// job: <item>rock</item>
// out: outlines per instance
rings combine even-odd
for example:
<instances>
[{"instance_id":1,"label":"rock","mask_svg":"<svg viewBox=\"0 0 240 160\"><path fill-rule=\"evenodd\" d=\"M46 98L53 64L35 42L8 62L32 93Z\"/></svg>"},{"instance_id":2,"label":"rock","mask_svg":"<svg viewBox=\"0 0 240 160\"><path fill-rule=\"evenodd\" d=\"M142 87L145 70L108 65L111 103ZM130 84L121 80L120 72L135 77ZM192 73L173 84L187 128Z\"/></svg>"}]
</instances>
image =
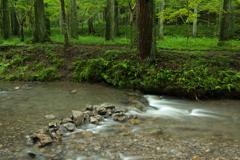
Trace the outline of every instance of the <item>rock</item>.
<instances>
[{"instance_id":1,"label":"rock","mask_svg":"<svg viewBox=\"0 0 240 160\"><path fill-rule=\"evenodd\" d=\"M63 142L62 141L62 139L60 135L54 132L51 132L51 135L53 139L54 139L59 143Z\"/></svg>"},{"instance_id":2,"label":"rock","mask_svg":"<svg viewBox=\"0 0 240 160\"><path fill-rule=\"evenodd\" d=\"M42 134L35 134L33 138L35 143L36 141L40 147L44 146L52 142L52 139L50 135Z\"/></svg>"},{"instance_id":3,"label":"rock","mask_svg":"<svg viewBox=\"0 0 240 160\"><path fill-rule=\"evenodd\" d=\"M37 132L38 133L43 134L47 134L49 130L49 128L50 127L46 126L44 127Z\"/></svg>"},{"instance_id":4,"label":"rock","mask_svg":"<svg viewBox=\"0 0 240 160\"><path fill-rule=\"evenodd\" d=\"M129 122L134 125L134 124L138 124L141 123L141 120L137 119L130 119Z\"/></svg>"},{"instance_id":5,"label":"rock","mask_svg":"<svg viewBox=\"0 0 240 160\"><path fill-rule=\"evenodd\" d=\"M72 119L70 118L64 118L62 121L62 123L66 123L70 122L74 123Z\"/></svg>"},{"instance_id":6,"label":"rock","mask_svg":"<svg viewBox=\"0 0 240 160\"><path fill-rule=\"evenodd\" d=\"M107 109L115 109L115 106L113 105L104 105L103 107Z\"/></svg>"},{"instance_id":7,"label":"rock","mask_svg":"<svg viewBox=\"0 0 240 160\"><path fill-rule=\"evenodd\" d=\"M90 120L90 123L94 124L98 124L98 121L96 117L90 117L89 122Z\"/></svg>"},{"instance_id":8,"label":"rock","mask_svg":"<svg viewBox=\"0 0 240 160\"><path fill-rule=\"evenodd\" d=\"M97 124L104 119L103 118L101 115L94 115L96 116L92 116L89 118L89 122L93 124Z\"/></svg>"},{"instance_id":9,"label":"rock","mask_svg":"<svg viewBox=\"0 0 240 160\"><path fill-rule=\"evenodd\" d=\"M122 111L124 113L128 112L128 109L126 108L121 108L120 111Z\"/></svg>"},{"instance_id":10,"label":"rock","mask_svg":"<svg viewBox=\"0 0 240 160\"><path fill-rule=\"evenodd\" d=\"M48 119L54 119L57 118L53 115L45 115L45 118Z\"/></svg>"},{"instance_id":11,"label":"rock","mask_svg":"<svg viewBox=\"0 0 240 160\"><path fill-rule=\"evenodd\" d=\"M85 137L83 138L89 138L93 136L93 133L91 132L84 132L81 134Z\"/></svg>"},{"instance_id":12,"label":"rock","mask_svg":"<svg viewBox=\"0 0 240 160\"><path fill-rule=\"evenodd\" d=\"M124 115L124 116L117 117L119 118L117 120L120 122L125 122L127 120L127 116Z\"/></svg>"},{"instance_id":13,"label":"rock","mask_svg":"<svg viewBox=\"0 0 240 160\"><path fill-rule=\"evenodd\" d=\"M36 148L32 148L27 151L27 152L30 157L34 158L39 156L42 155L42 152L40 151Z\"/></svg>"},{"instance_id":14,"label":"rock","mask_svg":"<svg viewBox=\"0 0 240 160\"><path fill-rule=\"evenodd\" d=\"M88 105L85 110L88 111L93 111L94 109L95 108L91 105Z\"/></svg>"},{"instance_id":15,"label":"rock","mask_svg":"<svg viewBox=\"0 0 240 160\"><path fill-rule=\"evenodd\" d=\"M73 90L72 91L71 89L70 94L76 94L77 92L77 90L75 89Z\"/></svg>"},{"instance_id":16,"label":"rock","mask_svg":"<svg viewBox=\"0 0 240 160\"><path fill-rule=\"evenodd\" d=\"M63 125L60 125L58 128L58 130L56 132L58 135L63 136L68 132L67 128Z\"/></svg>"},{"instance_id":17,"label":"rock","mask_svg":"<svg viewBox=\"0 0 240 160\"><path fill-rule=\"evenodd\" d=\"M75 124L71 123L65 123L64 126L67 130L72 132L73 131L75 130Z\"/></svg>"},{"instance_id":18,"label":"rock","mask_svg":"<svg viewBox=\"0 0 240 160\"><path fill-rule=\"evenodd\" d=\"M78 126L83 122L84 118L84 113L80 111L72 110L72 112L73 122L74 122L76 126Z\"/></svg>"},{"instance_id":19,"label":"rock","mask_svg":"<svg viewBox=\"0 0 240 160\"><path fill-rule=\"evenodd\" d=\"M58 125L62 122L59 120L55 120L51 122L50 121L49 126L50 128L54 128L58 127Z\"/></svg>"},{"instance_id":20,"label":"rock","mask_svg":"<svg viewBox=\"0 0 240 160\"><path fill-rule=\"evenodd\" d=\"M107 113L107 109L104 107L101 107L97 108L97 114L102 115L106 115Z\"/></svg>"}]
</instances>

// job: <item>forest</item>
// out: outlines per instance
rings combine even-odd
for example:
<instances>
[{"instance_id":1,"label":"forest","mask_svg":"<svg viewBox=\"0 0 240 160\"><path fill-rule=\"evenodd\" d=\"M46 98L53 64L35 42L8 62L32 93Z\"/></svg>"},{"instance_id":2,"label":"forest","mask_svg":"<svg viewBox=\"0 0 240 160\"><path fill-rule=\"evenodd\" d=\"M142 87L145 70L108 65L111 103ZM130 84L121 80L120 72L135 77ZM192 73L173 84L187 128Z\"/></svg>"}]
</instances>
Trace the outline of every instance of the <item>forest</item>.
<instances>
[{"instance_id":1,"label":"forest","mask_svg":"<svg viewBox=\"0 0 240 160\"><path fill-rule=\"evenodd\" d=\"M240 35L240 0L137 0L33 0L1 0L1 7L0 70L0 81L12 81L16 80L25 81L63 81L67 80L79 82L104 83L117 87L124 88L138 89L144 92L174 95L195 98L223 97L240 98L240 51L240 45L239 41Z\"/></svg>"}]
</instances>

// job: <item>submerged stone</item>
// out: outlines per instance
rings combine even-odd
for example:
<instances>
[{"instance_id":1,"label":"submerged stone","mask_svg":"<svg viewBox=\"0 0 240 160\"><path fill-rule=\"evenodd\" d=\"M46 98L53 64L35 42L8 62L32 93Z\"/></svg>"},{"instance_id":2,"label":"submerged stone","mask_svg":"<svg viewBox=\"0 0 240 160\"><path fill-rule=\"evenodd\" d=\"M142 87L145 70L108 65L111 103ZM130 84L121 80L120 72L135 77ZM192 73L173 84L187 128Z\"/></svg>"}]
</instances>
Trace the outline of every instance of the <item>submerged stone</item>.
<instances>
[{"instance_id":1,"label":"submerged stone","mask_svg":"<svg viewBox=\"0 0 240 160\"><path fill-rule=\"evenodd\" d=\"M44 134L35 134L33 138L35 143L36 141L40 147L44 146L52 142L53 141L50 135Z\"/></svg>"}]
</instances>

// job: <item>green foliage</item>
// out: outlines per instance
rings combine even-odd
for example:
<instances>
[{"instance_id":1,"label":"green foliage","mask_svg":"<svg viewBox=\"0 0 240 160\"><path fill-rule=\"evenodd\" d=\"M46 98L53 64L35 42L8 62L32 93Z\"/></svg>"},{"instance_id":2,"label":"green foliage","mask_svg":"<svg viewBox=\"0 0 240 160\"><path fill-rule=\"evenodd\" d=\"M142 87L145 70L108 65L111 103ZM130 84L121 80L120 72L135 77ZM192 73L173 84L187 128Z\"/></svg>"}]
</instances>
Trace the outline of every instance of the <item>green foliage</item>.
<instances>
[{"instance_id":1,"label":"green foliage","mask_svg":"<svg viewBox=\"0 0 240 160\"><path fill-rule=\"evenodd\" d=\"M54 81L59 79L61 77L55 72L57 71L56 68L52 67L48 67L50 68L45 68L38 73L37 73L32 76L32 80L41 81Z\"/></svg>"},{"instance_id":2,"label":"green foliage","mask_svg":"<svg viewBox=\"0 0 240 160\"><path fill-rule=\"evenodd\" d=\"M73 63L74 65L74 67L73 78L77 79L77 81L81 82L85 81L94 82L98 82L103 80L102 75L102 74L108 66L109 62L109 61L104 60L103 58L99 58L99 59L79 60Z\"/></svg>"},{"instance_id":3,"label":"green foliage","mask_svg":"<svg viewBox=\"0 0 240 160\"><path fill-rule=\"evenodd\" d=\"M49 52L46 53L46 58L48 59L50 63L59 68L60 68L64 66L64 62L63 59L59 58L59 55L55 53Z\"/></svg>"}]
</instances>

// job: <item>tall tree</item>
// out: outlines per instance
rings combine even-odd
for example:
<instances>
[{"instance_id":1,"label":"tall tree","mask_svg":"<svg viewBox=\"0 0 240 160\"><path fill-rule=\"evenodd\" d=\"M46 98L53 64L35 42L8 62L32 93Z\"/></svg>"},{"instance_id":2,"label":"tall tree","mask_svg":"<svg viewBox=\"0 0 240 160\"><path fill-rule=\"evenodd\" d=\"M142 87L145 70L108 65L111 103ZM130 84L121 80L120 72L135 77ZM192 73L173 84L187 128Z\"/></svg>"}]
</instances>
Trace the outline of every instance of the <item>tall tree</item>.
<instances>
[{"instance_id":1,"label":"tall tree","mask_svg":"<svg viewBox=\"0 0 240 160\"><path fill-rule=\"evenodd\" d=\"M192 34L193 32L193 37L196 37L197 35L197 23L198 9L198 3L197 0L194 4L194 8L193 19L193 31Z\"/></svg>"},{"instance_id":2,"label":"tall tree","mask_svg":"<svg viewBox=\"0 0 240 160\"><path fill-rule=\"evenodd\" d=\"M136 3L132 6L131 2L133 1L131 0L127 1L129 2L129 7L130 13L129 17L130 21L130 48L133 48L134 43L133 38L133 29L134 15L134 11L136 7Z\"/></svg>"},{"instance_id":3,"label":"tall tree","mask_svg":"<svg viewBox=\"0 0 240 160\"><path fill-rule=\"evenodd\" d=\"M65 5L65 1L64 0L60 0L61 4L61 8L63 21L64 25L64 42L65 46L68 46L69 44L69 40L68 29L66 16Z\"/></svg>"},{"instance_id":4,"label":"tall tree","mask_svg":"<svg viewBox=\"0 0 240 160\"><path fill-rule=\"evenodd\" d=\"M14 9L16 16L20 29L20 41L23 42L24 42L24 25L26 21L26 18L28 14L32 9L36 1L36 0L33 1L30 6L24 7L21 5L23 4L19 4L20 2L19 0L17 4L15 1L16 0L10 0L11 4ZM23 11L22 8L26 8Z\"/></svg>"},{"instance_id":5,"label":"tall tree","mask_svg":"<svg viewBox=\"0 0 240 160\"><path fill-rule=\"evenodd\" d=\"M159 3L159 14L160 12L159 18L160 16L159 21L159 30L158 28L159 32L158 31L159 35L158 33L160 40L164 39L163 31L164 23L163 25L164 19L164 12L165 0L161 0Z\"/></svg>"},{"instance_id":6,"label":"tall tree","mask_svg":"<svg viewBox=\"0 0 240 160\"><path fill-rule=\"evenodd\" d=\"M9 11L9 7L8 0L2 0L3 14L2 18L3 17L2 21L3 23L3 38L5 39L9 39L10 37L10 24Z\"/></svg>"},{"instance_id":7,"label":"tall tree","mask_svg":"<svg viewBox=\"0 0 240 160\"><path fill-rule=\"evenodd\" d=\"M231 6L232 0L224 0L223 4L223 8L221 23L220 34L219 41L219 45L225 44L224 43L224 41L228 41L230 37L231 32L230 27L231 21L230 23L231 17Z\"/></svg>"},{"instance_id":8,"label":"tall tree","mask_svg":"<svg viewBox=\"0 0 240 160\"><path fill-rule=\"evenodd\" d=\"M106 27L105 40L109 41L108 40L114 41L115 29L114 30L115 26L115 7L114 3L115 5L115 0L107 0L106 16Z\"/></svg>"},{"instance_id":9,"label":"tall tree","mask_svg":"<svg viewBox=\"0 0 240 160\"><path fill-rule=\"evenodd\" d=\"M15 11L14 6L12 6L11 11L11 21L12 35L19 35L19 24L17 18L16 12Z\"/></svg>"},{"instance_id":10,"label":"tall tree","mask_svg":"<svg viewBox=\"0 0 240 160\"><path fill-rule=\"evenodd\" d=\"M34 6L35 21L35 25L34 36L33 42L40 43L42 43L50 41L50 38L47 31L46 24L46 19L44 11L44 4L43 0L36 0Z\"/></svg>"},{"instance_id":11,"label":"tall tree","mask_svg":"<svg viewBox=\"0 0 240 160\"><path fill-rule=\"evenodd\" d=\"M153 0L137 0L137 21L138 41L138 50L141 60L144 60L150 62L154 60L155 59L156 51L156 37L155 18L155 1Z\"/></svg>"},{"instance_id":12,"label":"tall tree","mask_svg":"<svg viewBox=\"0 0 240 160\"><path fill-rule=\"evenodd\" d=\"M71 10L70 23L70 34L72 38L78 38L78 30L77 15L77 4L76 0L71 0L70 3L71 1L70 6Z\"/></svg>"}]
</instances>

